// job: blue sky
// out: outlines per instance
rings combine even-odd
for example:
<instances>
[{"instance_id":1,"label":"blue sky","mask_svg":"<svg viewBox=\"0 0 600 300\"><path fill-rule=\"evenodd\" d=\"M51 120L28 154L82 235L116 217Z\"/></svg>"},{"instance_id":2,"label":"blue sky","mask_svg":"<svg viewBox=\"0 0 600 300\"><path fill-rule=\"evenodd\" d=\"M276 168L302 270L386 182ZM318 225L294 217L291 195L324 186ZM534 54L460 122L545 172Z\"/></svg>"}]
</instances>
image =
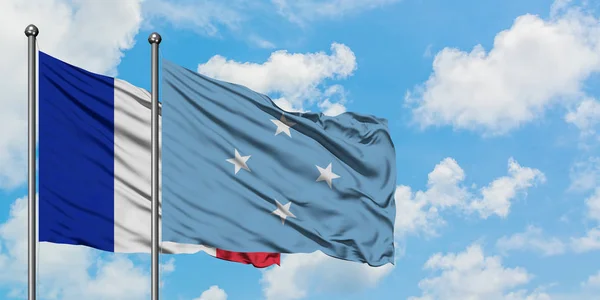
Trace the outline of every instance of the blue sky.
<instances>
[{"instance_id":1,"label":"blue sky","mask_svg":"<svg viewBox=\"0 0 600 300\"><path fill-rule=\"evenodd\" d=\"M0 299L24 298L26 285L26 163L26 41L22 30L32 22L40 28L39 46L42 51L95 72L113 75L144 88L149 89L150 49L146 39L153 30L162 34L161 57L219 79L240 83L271 96L285 109L320 111L335 115L346 110L388 118L397 156L397 208L396 241L398 246L397 265L374 268L328 258L318 253L283 256L282 266L260 270L199 254L163 257L162 299L222 300L227 299L514 299L600 299L600 132L600 5L591 1L508 0L472 1L414 0L320 0L220 1L95 1L37 0L25 6L15 0L0 3L2 54L0 58L0 86L7 94L0 99L0 189L0 265L4 271L0 276ZM43 244L40 248L40 299L149 299L149 255L114 255L79 247Z\"/></svg>"}]
</instances>

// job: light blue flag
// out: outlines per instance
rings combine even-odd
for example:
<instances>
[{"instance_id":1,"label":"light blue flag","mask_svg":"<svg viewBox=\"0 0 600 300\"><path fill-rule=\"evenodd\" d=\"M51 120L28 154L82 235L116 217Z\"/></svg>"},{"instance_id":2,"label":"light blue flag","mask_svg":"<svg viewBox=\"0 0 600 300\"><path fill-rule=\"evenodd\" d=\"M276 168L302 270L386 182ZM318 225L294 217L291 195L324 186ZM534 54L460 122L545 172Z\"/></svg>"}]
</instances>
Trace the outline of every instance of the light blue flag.
<instances>
[{"instance_id":1,"label":"light blue flag","mask_svg":"<svg viewBox=\"0 0 600 300\"><path fill-rule=\"evenodd\" d=\"M393 261L395 209L394 192L396 183L395 152L385 120L355 113L344 113L335 117L312 113L289 113L279 108L267 97L242 86L211 79L165 60L162 69L163 82L162 157L162 237L164 241L203 245L243 252L309 253L319 250L332 257L379 266Z\"/></svg>"}]
</instances>

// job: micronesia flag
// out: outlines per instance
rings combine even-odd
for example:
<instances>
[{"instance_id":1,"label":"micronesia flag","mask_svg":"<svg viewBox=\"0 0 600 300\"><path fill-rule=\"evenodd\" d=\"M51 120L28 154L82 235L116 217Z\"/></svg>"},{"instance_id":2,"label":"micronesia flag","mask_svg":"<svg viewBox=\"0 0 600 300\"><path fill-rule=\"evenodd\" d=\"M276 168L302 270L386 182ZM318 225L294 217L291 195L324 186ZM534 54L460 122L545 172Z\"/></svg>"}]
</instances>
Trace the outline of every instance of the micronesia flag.
<instances>
[{"instance_id":1,"label":"micronesia flag","mask_svg":"<svg viewBox=\"0 0 600 300\"><path fill-rule=\"evenodd\" d=\"M163 60L162 68L163 114L163 153L162 162L163 194L162 237L164 241L192 244L206 244L242 252L310 253L318 250L332 257L380 266L394 261L394 225L396 213L394 194L396 183L395 151L385 120L349 112L333 117L312 113L288 113L279 108L266 96L239 85L218 81Z\"/></svg>"},{"instance_id":2,"label":"micronesia flag","mask_svg":"<svg viewBox=\"0 0 600 300\"><path fill-rule=\"evenodd\" d=\"M39 51L39 241L44 242L83 245L106 251L125 253L151 253L151 94L122 80L92 73L59 60ZM201 251L222 259L264 267L279 263L280 257L279 253L238 253L202 245L192 245L164 242L161 246L162 253L193 253Z\"/></svg>"}]
</instances>

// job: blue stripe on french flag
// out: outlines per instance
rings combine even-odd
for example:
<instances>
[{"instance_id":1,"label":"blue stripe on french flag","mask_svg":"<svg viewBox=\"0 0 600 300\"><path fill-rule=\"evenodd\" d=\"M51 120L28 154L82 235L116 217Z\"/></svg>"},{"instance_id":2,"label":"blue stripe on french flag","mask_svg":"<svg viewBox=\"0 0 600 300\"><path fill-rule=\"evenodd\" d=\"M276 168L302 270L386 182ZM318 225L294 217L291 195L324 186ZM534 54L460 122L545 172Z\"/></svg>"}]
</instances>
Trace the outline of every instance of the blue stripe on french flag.
<instances>
[{"instance_id":1,"label":"blue stripe on french flag","mask_svg":"<svg viewBox=\"0 0 600 300\"><path fill-rule=\"evenodd\" d=\"M39 241L46 242L87 246L106 251L124 253L149 253L151 248L151 208L150 204L151 176L150 130L151 126L150 94L145 90L118 79L92 73L59 60L39 51ZM279 263L280 257L278 253L236 253L201 245L181 244L161 242L162 253L193 253L202 251L219 258L264 267Z\"/></svg>"}]
</instances>

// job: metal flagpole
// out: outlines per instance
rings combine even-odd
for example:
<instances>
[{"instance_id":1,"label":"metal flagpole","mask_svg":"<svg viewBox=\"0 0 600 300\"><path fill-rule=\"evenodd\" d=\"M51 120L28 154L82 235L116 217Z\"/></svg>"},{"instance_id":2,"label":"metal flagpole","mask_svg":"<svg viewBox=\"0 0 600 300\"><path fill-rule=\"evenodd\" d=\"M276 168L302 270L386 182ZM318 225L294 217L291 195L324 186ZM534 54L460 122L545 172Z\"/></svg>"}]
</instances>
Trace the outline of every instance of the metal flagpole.
<instances>
[{"instance_id":1,"label":"metal flagpole","mask_svg":"<svg viewBox=\"0 0 600 300\"><path fill-rule=\"evenodd\" d=\"M158 54L161 37L158 33L153 33L149 36L148 40L151 45L151 94L152 98L151 109L151 128L152 133L151 137L152 157L151 167L152 173L151 178L152 188L151 195L152 207L151 212L152 216L151 227L151 241L152 245L151 250L151 300L159 300L159 196L159 185L158 181L159 177L159 128L158 123L159 119L158 104L158 70L159 58Z\"/></svg>"},{"instance_id":2,"label":"metal flagpole","mask_svg":"<svg viewBox=\"0 0 600 300\"><path fill-rule=\"evenodd\" d=\"M38 28L32 24L25 28L25 34L28 39L28 300L36 300L36 260L37 234L36 177L36 131L37 127L36 112L37 99L36 90L37 71L36 50L36 38L39 32Z\"/></svg>"}]
</instances>

